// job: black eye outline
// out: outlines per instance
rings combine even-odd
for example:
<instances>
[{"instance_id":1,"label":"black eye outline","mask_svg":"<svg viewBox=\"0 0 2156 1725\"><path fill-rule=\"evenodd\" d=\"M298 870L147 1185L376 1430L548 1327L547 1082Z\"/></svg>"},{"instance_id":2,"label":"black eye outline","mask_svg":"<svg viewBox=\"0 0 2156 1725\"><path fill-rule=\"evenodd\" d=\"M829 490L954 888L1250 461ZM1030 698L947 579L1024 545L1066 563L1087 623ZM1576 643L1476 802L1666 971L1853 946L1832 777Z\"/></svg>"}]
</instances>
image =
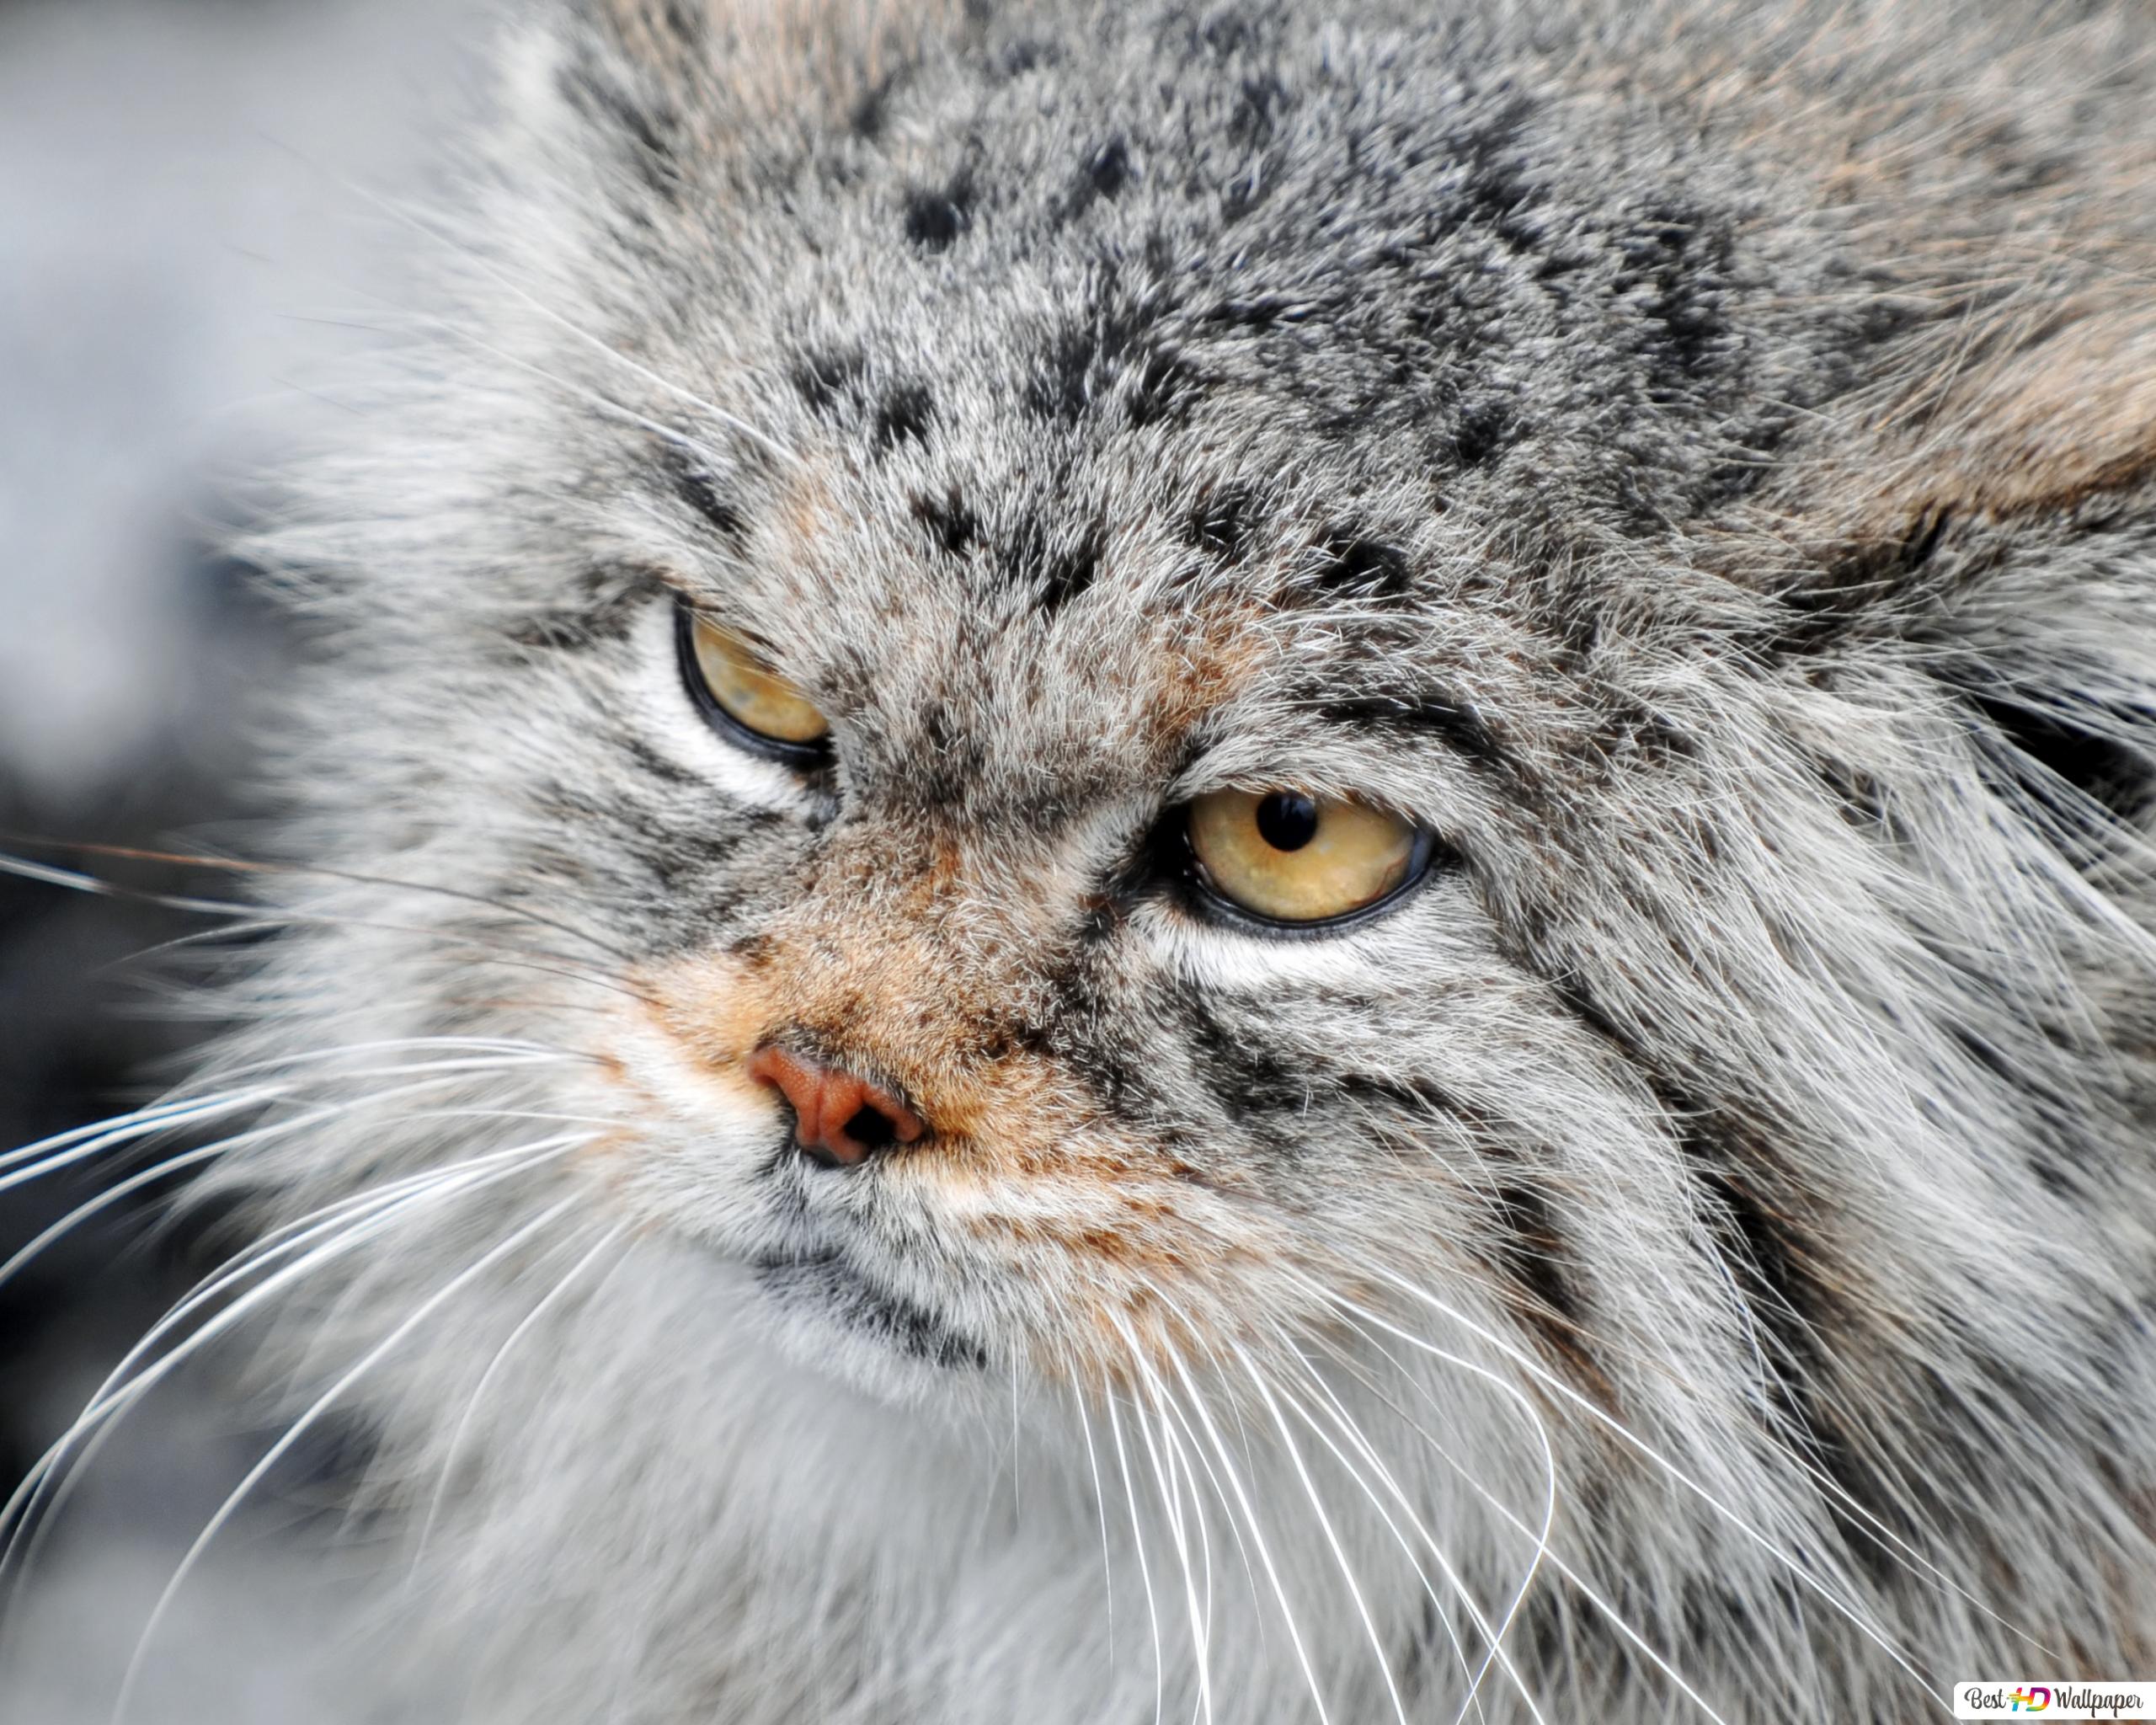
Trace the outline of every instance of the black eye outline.
<instances>
[{"instance_id":1,"label":"black eye outline","mask_svg":"<svg viewBox=\"0 0 2156 1725\"><path fill-rule=\"evenodd\" d=\"M833 759L829 734L814 743L800 743L770 737L750 728L721 705L712 692L699 665L695 645L696 610L686 599L677 599L675 607L675 644L680 674L694 705L716 733L745 752L792 767L805 775L827 771Z\"/></svg>"},{"instance_id":2,"label":"black eye outline","mask_svg":"<svg viewBox=\"0 0 2156 1725\"><path fill-rule=\"evenodd\" d=\"M1155 829L1149 848L1154 873L1178 889L1177 895L1186 910L1208 921L1273 939L1324 938L1393 914L1441 871L1439 865L1458 862L1457 853L1426 826L1417 825L1407 867L1401 880L1379 898L1334 916L1310 921L1290 921L1265 916L1235 902L1213 883L1189 836L1188 825L1193 803L1187 801L1170 808Z\"/></svg>"}]
</instances>

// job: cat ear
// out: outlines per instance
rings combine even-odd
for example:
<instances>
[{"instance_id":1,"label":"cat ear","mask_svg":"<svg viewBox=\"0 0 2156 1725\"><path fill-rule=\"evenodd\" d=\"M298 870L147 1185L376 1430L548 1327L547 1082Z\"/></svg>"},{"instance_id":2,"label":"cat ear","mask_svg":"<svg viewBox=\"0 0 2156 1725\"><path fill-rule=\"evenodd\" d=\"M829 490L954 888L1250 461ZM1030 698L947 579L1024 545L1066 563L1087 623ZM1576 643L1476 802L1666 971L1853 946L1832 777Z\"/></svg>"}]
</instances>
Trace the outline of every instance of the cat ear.
<instances>
[{"instance_id":1,"label":"cat ear","mask_svg":"<svg viewBox=\"0 0 2156 1725\"><path fill-rule=\"evenodd\" d=\"M1847 531L1860 537L1893 525L1955 515L2000 521L2067 509L2099 494L2123 491L2156 475L2156 307L2137 294L2057 302L1993 328L1980 338L1959 334L1930 359L1931 371L1907 405L1865 427L1847 455L1851 476L1869 475L1848 494L1857 511Z\"/></svg>"},{"instance_id":2,"label":"cat ear","mask_svg":"<svg viewBox=\"0 0 2156 1725\"><path fill-rule=\"evenodd\" d=\"M1950 693L1989 756L2053 804L2061 783L2126 819L2156 809L2156 307L2128 295L2067 298L1980 335L1965 330L1928 359L1920 387L1838 436L1841 446L1804 473L1804 497L1785 499L1784 542L1797 542L1801 572L1783 591L1788 643L1829 667L1843 644L1886 641Z\"/></svg>"}]
</instances>

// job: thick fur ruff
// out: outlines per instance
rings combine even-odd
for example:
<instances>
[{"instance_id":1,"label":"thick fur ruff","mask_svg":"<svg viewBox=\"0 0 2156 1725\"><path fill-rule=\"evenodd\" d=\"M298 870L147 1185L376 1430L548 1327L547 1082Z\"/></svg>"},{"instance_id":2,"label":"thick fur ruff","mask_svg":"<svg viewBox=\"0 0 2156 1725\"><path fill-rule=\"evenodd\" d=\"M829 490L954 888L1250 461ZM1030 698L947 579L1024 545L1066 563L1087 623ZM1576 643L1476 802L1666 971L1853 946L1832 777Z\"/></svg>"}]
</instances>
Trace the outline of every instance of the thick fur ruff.
<instances>
[{"instance_id":1,"label":"thick fur ruff","mask_svg":"<svg viewBox=\"0 0 2156 1725\"><path fill-rule=\"evenodd\" d=\"M510 29L498 116L437 227L445 294L348 445L302 465L291 518L253 547L320 644L286 752L297 918L232 991L248 1022L203 1085L244 1091L249 1062L308 1059L222 1169L273 1225L384 1188L276 1297L298 1381L379 1428L376 1498L424 1533L419 1616L482 1667L469 1718L889 1725L1427 1719L1588 1721L1916 1719L1951 1680L2044 1664L2087 1679L2156 1669L2156 1043L2149 822L2156 761L2156 24L2141 5L1692 0L951 6L591 0ZM1295 937L1217 916L1156 862L1150 838L1193 795L1279 785L1383 804L1436 835L1439 864L1380 916ZM671 632L684 604L750 636L832 720L830 763L804 777L715 731L685 692ZM776 1041L911 1097L933 1136L844 1172L802 1161L748 1055Z\"/></svg>"}]
</instances>

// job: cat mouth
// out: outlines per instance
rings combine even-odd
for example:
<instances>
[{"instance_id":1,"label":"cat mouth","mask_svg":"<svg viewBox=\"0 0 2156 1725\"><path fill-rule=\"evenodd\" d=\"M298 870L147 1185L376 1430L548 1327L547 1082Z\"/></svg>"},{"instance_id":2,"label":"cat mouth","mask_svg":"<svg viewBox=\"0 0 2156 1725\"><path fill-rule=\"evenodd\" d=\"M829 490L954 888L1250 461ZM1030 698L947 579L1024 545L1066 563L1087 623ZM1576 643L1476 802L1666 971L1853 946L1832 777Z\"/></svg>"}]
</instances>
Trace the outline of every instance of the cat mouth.
<instances>
[{"instance_id":1,"label":"cat mouth","mask_svg":"<svg viewBox=\"0 0 2156 1725\"><path fill-rule=\"evenodd\" d=\"M990 1362L985 1349L931 1312L866 1278L835 1249L803 1254L768 1256L757 1259L753 1267L758 1287L783 1310L814 1312L856 1334L872 1338L911 1358L942 1369L985 1370Z\"/></svg>"}]
</instances>

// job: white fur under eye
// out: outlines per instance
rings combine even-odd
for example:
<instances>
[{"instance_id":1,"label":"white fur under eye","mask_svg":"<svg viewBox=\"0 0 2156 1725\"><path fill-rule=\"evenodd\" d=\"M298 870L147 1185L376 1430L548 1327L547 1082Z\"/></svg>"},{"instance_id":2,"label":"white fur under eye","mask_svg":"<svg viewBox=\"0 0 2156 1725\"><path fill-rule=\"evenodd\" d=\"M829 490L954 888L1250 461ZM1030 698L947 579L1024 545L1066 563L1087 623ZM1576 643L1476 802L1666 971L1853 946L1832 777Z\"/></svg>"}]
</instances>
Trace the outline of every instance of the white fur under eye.
<instances>
[{"instance_id":1,"label":"white fur under eye","mask_svg":"<svg viewBox=\"0 0 2156 1725\"><path fill-rule=\"evenodd\" d=\"M1137 908L1131 920L1167 967L1191 985L1207 991L1251 995L1273 993L1285 984L1347 988L1367 984L1374 975L1395 966L1403 942L1428 946L1433 937L1426 921L1433 895L1425 893L1422 901L1361 926L1319 936L1280 937L1238 926L1201 921L1168 903L1151 900Z\"/></svg>"},{"instance_id":2,"label":"white fur under eye","mask_svg":"<svg viewBox=\"0 0 2156 1725\"><path fill-rule=\"evenodd\" d=\"M675 611L672 601L653 601L639 617L633 636L634 670L630 693L636 722L651 745L670 760L707 779L719 793L739 802L783 813L803 814L814 806L814 797L803 788L798 772L782 763L758 758L719 736L696 708L681 678L675 633Z\"/></svg>"}]
</instances>

